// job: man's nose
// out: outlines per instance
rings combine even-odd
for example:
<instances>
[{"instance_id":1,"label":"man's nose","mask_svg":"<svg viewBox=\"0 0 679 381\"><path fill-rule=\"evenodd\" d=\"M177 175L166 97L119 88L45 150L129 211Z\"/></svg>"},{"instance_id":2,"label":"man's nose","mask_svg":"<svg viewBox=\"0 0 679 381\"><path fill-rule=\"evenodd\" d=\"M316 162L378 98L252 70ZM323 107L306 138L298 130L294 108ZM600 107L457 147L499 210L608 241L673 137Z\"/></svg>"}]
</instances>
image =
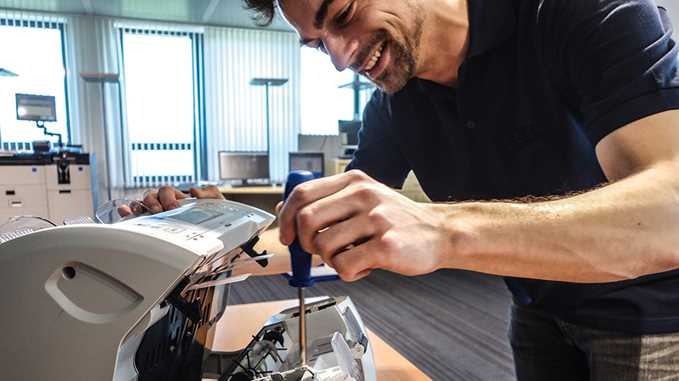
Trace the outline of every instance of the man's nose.
<instances>
[{"instance_id":1,"label":"man's nose","mask_svg":"<svg viewBox=\"0 0 679 381\"><path fill-rule=\"evenodd\" d=\"M338 71L343 71L352 65L358 44L355 40L353 41L347 39L341 36L328 36L323 40L324 44L333 64Z\"/></svg>"}]
</instances>

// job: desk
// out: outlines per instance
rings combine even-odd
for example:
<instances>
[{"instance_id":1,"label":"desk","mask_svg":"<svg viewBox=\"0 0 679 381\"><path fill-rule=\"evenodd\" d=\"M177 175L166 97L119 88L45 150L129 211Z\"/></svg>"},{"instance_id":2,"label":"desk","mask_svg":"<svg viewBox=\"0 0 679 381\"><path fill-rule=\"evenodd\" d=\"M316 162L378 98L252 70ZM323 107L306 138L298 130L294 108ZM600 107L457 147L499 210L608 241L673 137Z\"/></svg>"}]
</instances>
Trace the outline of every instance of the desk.
<instances>
[{"instance_id":1,"label":"desk","mask_svg":"<svg viewBox=\"0 0 679 381\"><path fill-rule=\"evenodd\" d=\"M277 195L282 196L284 192L284 186L250 186L240 187L222 186L218 188L222 194L227 195Z\"/></svg>"},{"instance_id":2,"label":"desk","mask_svg":"<svg viewBox=\"0 0 679 381\"><path fill-rule=\"evenodd\" d=\"M276 204L283 200L284 186L264 186L242 187L221 186L219 189L226 199L232 200L256 207L270 213L274 214Z\"/></svg>"},{"instance_id":3,"label":"desk","mask_svg":"<svg viewBox=\"0 0 679 381\"><path fill-rule=\"evenodd\" d=\"M272 316L283 310L297 305L297 299L280 301L229 306L217 324L216 334L212 339L211 347L215 351L231 351L242 350L249 342L254 334L259 331L266 321ZM431 379L423 373L375 334L368 329L368 337L373 350L377 376L377 381L431 381ZM235 331L233 327L240 327Z\"/></svg>"}]
</instances>

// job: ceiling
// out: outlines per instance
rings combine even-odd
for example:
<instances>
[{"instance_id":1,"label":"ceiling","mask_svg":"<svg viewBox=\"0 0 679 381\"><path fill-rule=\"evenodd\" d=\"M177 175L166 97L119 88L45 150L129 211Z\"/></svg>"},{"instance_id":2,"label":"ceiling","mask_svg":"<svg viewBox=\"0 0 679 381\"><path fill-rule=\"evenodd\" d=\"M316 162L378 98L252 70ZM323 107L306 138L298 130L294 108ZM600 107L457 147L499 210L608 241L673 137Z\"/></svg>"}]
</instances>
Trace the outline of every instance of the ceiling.
<instances>
[{"instance_id":1,"label":"ceiling","mask_svg":"<svg viewBox=\"0 0 679 381\"><path fill-rule=\"evenodd\" d=\"M254 28L255 26L251 18L252 12L243 9L242 0L0 0L0 8L41 11L75 14L88 14L109 16L200 24ZM289 30L288 26L280 18L276 18L273 24L267 28L278 30Z\"/></svg>"}]
</instances>

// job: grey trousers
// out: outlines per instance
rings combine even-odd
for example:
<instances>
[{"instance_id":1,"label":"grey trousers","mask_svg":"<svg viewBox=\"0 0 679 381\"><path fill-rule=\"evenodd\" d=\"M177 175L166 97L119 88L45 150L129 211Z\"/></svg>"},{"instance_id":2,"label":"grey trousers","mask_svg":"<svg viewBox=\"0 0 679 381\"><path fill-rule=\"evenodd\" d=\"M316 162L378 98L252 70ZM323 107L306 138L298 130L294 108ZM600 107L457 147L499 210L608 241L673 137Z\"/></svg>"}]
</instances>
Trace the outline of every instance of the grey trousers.
<instances>
[{"instance_id":1,"label":"grey trousers","mask_svg":"<svg viewBox=\"0 0 679 381\"><path fill-rule=\"evenodd\" d=\"M513 306L511 324L509 333L518 381L556 381L565 380L618 381L660 381L679 380L679 333L651 335L633 335L592 329L564 322L534 310L523 307Z\"/></svg>"}]
</instances>

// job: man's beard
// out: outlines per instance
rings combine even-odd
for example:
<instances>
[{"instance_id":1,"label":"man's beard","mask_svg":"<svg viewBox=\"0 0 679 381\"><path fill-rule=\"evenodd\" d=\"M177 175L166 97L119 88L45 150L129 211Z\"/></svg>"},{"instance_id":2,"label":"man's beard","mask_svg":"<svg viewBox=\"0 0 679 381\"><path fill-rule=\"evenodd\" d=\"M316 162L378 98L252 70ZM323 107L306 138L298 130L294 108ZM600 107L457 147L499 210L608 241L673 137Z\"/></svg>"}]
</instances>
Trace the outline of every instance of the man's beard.
<instances>
[{"instance_id":1,"label":"man's beard","mask_svg":"<svg viewBox=\"0 0 679 381\"><path fill-rule=\"evenodd\" d=\"M385 50L390 49L391 61L388 66L378 78L370 78L376 85L388 94L392 94L397 92L404 88L408 81L414 77L417 65L417 53L419 49L422 32L423 17L420 9L414 9L415 19L415 28L410 38L406 35L403 41L399 41L395 38L385 31L380 31L372 38L375 43L386 40ZM372 43L367 46L373 46Z\"/></svg>"},{"instance_id":2,"label":"man's beard","mask_svg":"<svg viewBox=\"0 0 679 381\"><path fill-rule=\"evenodd\" d=\"M416 67L416 60L414 54L414 50L408 45L396 41L392 39L388 43L391 56L391 63L378 78L372 79L375 84L387 93L392 94L401 90L414 75Z\"/></svg>"}]
</instances>

